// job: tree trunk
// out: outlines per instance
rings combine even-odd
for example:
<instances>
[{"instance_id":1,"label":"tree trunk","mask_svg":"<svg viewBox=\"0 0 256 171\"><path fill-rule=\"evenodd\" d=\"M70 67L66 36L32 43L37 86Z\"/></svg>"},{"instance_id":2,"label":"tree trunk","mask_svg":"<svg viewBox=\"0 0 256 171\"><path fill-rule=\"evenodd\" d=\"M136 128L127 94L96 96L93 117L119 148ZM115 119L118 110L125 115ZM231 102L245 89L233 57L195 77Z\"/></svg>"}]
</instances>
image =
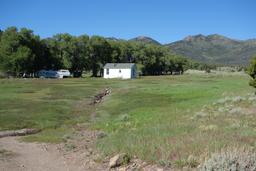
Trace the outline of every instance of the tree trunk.
<instances>
[{"instance_id":1,"label":"tree trunk","mask_svg":"<svg viewBox=\"0 0 256 171\"><path fill-rule=\"evenodd\" d=\"M98 71L97 66L95 64L92 69L92 75L93 77L97 77Z\"/></svg>"}]
</instances>

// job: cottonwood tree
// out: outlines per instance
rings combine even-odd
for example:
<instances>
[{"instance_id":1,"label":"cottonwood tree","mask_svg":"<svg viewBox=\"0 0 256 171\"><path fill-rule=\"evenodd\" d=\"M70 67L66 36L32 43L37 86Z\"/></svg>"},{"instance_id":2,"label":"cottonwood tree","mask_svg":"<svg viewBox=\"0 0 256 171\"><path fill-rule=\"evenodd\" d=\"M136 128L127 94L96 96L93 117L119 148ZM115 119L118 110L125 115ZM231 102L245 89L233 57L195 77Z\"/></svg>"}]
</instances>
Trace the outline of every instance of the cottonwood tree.
<instances>
[{"instance_id":1,"label":"cottonwood tree","mask_svg":"<svg viewBox=\"0 0 256 171\"><path fill-rule=\"evenodd\" d=\"M0 39L1 41L1 36L3 32L0 28Z\"/></svg>"},{"instance_id":2,"label":"cottonwood tree","mask_svg":"<svg viewBox=\"0 0 256 171\"><path fill-rule=\"evenodd\" d=\"M89 50L89 36L85 35L81 35L83 36L76 37L72 39L73 53L71 60L71 70L72 72L76 72L80 73L84 70L88 70L90 69L89 62L90 64L89 57L90 57Z\"/></svg>"},{"instance_id":3,"label":"cottonwood tree","mask_svg":"<svg viewBox=\"0 0 256 171\"><path fill-rule=\"evenodd\" d=\"M20 72L31 72L33 69L33 64L35 55L33 54L32 50L28 47L26 43L24 43L26 40L18 31L16 27L11 27L4 30L6 31L2 33L0 44L0 65L2 69L7 71L11 71L17 74Z\"/></svg>"},{"instance_id":4,"label":"cottonwood tree","mask_svg":"<svg viewBox=\"0 0 256 171\"><path fill-rule=\"evenodd\" d=\"M111 62L111 47L107 41L102 37L98 36L92 36L90 40L90 46L89 44L90 52L90 62L92 71L92 75L93 77L97 77L99 72L105 63Z\"/></svg>"},{"instance_id":5,"label":"cottonwood tree","mask_svg":"<svg viewBox=\"0 0 256 171\"><path fill-rule=\"evenodd\" d=\"M252 78L249 83L249 85L256 88L256 56L254 57L253 57L248 68L248 73L251 77Z\"/></svg>"}]
</instances>

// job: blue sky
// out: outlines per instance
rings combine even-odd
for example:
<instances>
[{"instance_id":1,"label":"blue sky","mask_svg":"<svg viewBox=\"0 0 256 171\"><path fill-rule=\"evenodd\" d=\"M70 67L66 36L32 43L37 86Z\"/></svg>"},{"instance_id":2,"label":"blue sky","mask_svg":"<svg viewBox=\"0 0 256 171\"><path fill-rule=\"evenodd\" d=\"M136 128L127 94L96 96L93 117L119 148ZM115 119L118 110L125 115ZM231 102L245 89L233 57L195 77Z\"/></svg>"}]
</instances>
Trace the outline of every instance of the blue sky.
<instances>
[{"instance_id":1,"label":"blue sky","mask_svg":"<svg viewBox=\"0 0 256 171\"><path fill-rule=\"evenodd\" d=\"M39 34L42 38L49 37L57 33L69 33L73 35L79 35L83 34L94 35L100 35L106 37L114 37L128 39L141 35L149 36L162 43L167 43L182 39L188 35L203 34L213 34L218 33L236 39L243 39L256 38L256 0L0 0L0 29L3 30L10 26L15 26L19 28L26 27L34 30L34 34Z\"/></svg>"}]
</instances>

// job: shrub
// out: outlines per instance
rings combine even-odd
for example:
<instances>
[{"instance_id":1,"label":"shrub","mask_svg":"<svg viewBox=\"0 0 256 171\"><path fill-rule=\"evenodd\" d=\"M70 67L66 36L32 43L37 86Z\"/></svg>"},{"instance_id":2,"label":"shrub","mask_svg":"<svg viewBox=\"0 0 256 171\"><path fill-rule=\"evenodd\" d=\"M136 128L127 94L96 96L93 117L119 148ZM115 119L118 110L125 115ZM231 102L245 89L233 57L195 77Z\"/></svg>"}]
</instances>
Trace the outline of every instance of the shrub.
<instances>
[{"instance_id":1,"label":"shrub","mask_svg":"<svg viewBox=\"0 0 256 171\"><path fill-rule=\"evenodd\" d=\"M216 153L211 156L202 166L200 170L203 171L255 171L256 169L256 153L254 149L244 148L231 148L233 149L228 149L219 153Z\"/></svg>"},{"instance_id":2,"label":"shrub","mask_svg":"<svg viewBox=\"0 0 256 171\"><path fill-rule=\"evenodd\" d=\"M248 73L252 78L252 79L249 83L249 85L255 87L256 89L256 57L254 57L251 61L251 62L248 68Z\"/></svg>"},{"instance_id":3,"label":"shrub","mask_svg":"<svg viewBox=\"0 0 256 171\"><path fill-rule=\"evenodd\" d=\"M249 83L249 85L256 88L256 80L255 79L251 79Z\"/></svg>"},{"instance_id":4,"label":"shrub","mask_svg":"<svg viewBox=\"0 0 256 171\"><path fill-rule=\"evenodd\" d=\"M191 155L186 159L184 159L176 160L174 164L175 164L176 167L181 168L187 167L190 168L196 168L199 164L198 160L195 156Z\"/></svg>"},{"instance_id":5,"label":"shrub","mask_svg":"<svg viewBox=\"0 0 256 171\"><path fill-rule=\"evenodd\" d=\"M0 71L0 79L3 78L5 78L6 77L4 73Z\"/></svg>"}]
</instances>

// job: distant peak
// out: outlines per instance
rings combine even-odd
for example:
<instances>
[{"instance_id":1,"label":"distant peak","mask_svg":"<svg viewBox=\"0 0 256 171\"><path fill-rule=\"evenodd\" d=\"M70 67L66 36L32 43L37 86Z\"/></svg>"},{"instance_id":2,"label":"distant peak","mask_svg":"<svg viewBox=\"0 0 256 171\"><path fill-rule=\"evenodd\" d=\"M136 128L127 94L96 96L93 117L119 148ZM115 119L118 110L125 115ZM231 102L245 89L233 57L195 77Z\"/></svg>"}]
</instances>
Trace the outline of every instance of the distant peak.
<instances>
[{"instance_id":1,"label":"distant peak","mask_svg":"<svg viewBox=\"0 0 256 171\"><path fill-rule=\"evenodd\" d=\"M198 34L196 35L194 36L196 37L206 37L202 34Z\"/></svg>"},{"instance_id":2,"label":"distant peak","mask_svg":"<svg viewBox=\"0 0 256 171\"><path fill-rule=\"evenodd\" d=\"M137 39L148 39L150 37L144 36L138 36Z\"/></svg>"},{"instance_id":3,"label":"distant peak","mask_svg":"<svg viewBox=\"0 0 256 171\"><path fill-rule=\"evenodd\" d=\"M219 34L211 34L209 35L208 34L208 38L209 36L213 37L225 37Z\"/></svg>"},{"instance_id":4,"label":"distant peak","mask_svg":"<svg viewBox=\"0 0 256 171\"><path fill-rule=\"evenodd\" d=\"M202 34L198 34L196 35L190 35L184 38L183 40L186 41L195 41L200 40L198 41L203 40L234 40L232 39L231 39L222 35L218 34L211 34L206 36Z\"/></svg>"},{"instance_id":5,"label":"distant peak","mask_svg":"<svg viewBox=\"0 0 256 171\"><path fill-rule=\"evenodd\" d=\"M198 39L202 40L206 38L205 36L201 34L196 34L198 35L192 35L194 36L190 35L184 38L185 41L191 41L198 40Z\"/></svg>"},{"instance_id":6,"label":"distant peak","mask_svg":"<svg viewBox=\"0 0 256 171\"><path fill-rule=\"evenodd\" d=\"M208 38L219 39L230 39L226 37L219 34L211 34L207 36Z\"/></svg>"},{"instance_id":7,"label":"distant peak","mask_svg":"<svg viewBox=\"0 0 256 171\"><path fill-rule=\"evenodd\" d=\"M113 37L108 37L105 39L115 41L121 40L120 39Z\"/></svg>"},{"instance_id":8,"label":"distant peak","mask_svg":"<svg viewBox=\"0 0 256 171\"><path fill-rule=\"evenodd\" d=\"M190 35L186 37L182 40L188 41L191 41L193 38L194 37Z\"/></svg>"},{"instance_id":9,"label":"distant peak","mask_svg":"<svg viewBox=\"0 0 256 171\"><path fill-rule=\"evenodd\" d=\"M132 41L138 41L143 43L147 43L160 45L161 44L157 41L149 37L145 36L139 36L137 37L136 37L132 39L129 40Z\"/></svg>"}]
</instances>

